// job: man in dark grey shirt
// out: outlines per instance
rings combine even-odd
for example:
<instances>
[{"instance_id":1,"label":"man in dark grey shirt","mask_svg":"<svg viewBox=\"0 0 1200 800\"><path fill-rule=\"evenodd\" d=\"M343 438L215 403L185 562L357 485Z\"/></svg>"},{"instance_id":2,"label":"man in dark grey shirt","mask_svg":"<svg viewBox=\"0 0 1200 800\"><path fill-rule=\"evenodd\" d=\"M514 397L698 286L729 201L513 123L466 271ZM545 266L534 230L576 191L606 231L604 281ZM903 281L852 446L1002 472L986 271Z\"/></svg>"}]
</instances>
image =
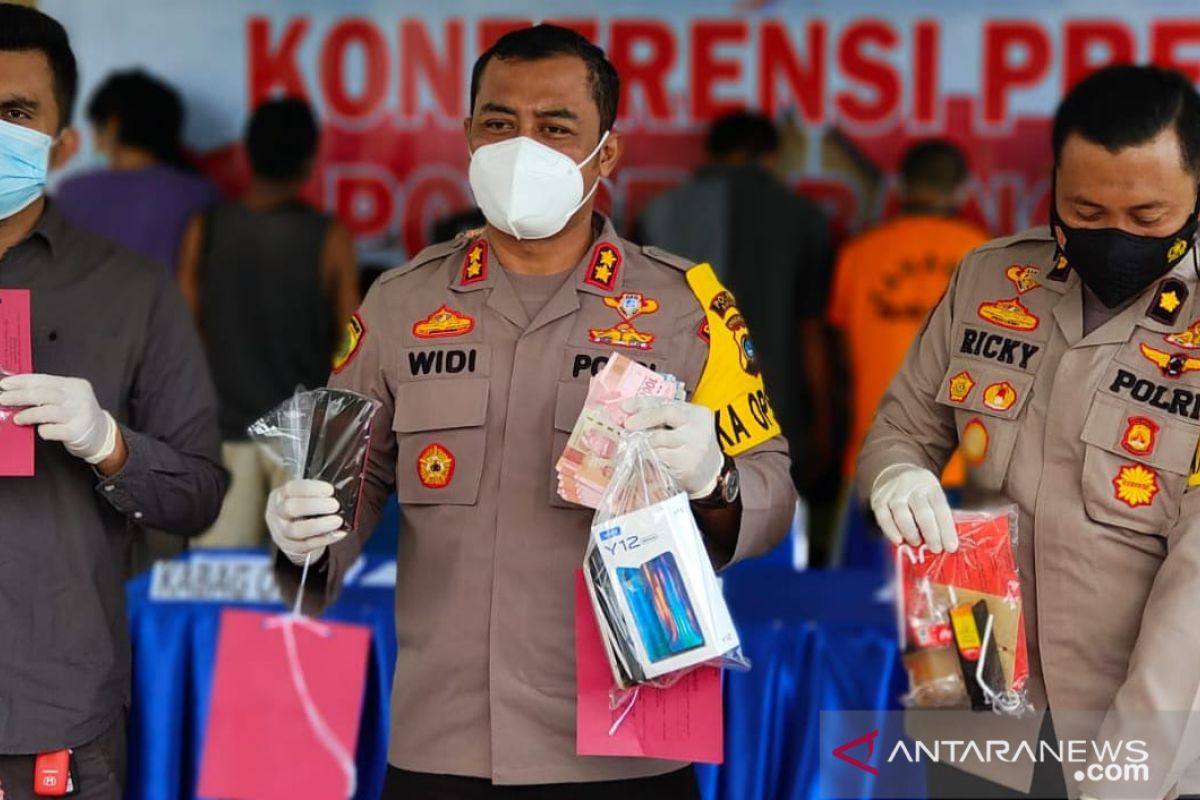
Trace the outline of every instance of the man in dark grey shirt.
<instances>
[{"instance_id":1,"label":"man in dark grey shirt","mask_svg":"<svg viewBox=\"0 0 1200 800\"><path fill-rule=\"evenodd\" d=\"M793 458L793 472L808 468L814 474L798 474L801 485L817 478L818 467L827 464L832 451L831 431L833 427L827 340L823 322L833 265L833 248L828 220L820 207L795 192L775 175L782 148L781 134L771 120L757 113L738 111L715 120L706 136L706 162L691 180L659 195L639 214L634 239L641 244L657 246L698 261L707 260L735 296L753 334L757 354L776 416L795 453L804 453L804 458Z\"/></svg>"},{"instance_id":2,"label":"man in dark grey shirt","mask_svg":"<svg viewBox=\"0 0 1200 800\"><path fill-rule=\"evenodd\" d=\"M227 481L220 463L215 400L199 344L180 296L162 268L68 224L42 196L46 167L60 165L73 154L77 139L67 126L76 80L75 65L64 30L54 20L32 9L0 4L0 288L30 291L33 374L0 378L0 405L17 423L37 428L34 477L0 477L0 794L7 799L33 797L35 756L71 748L80 798L120 798L123 780L125 710L130 698L130 653L124 603L123 566L131 530L144 525L187 536L201 531L215 519Z\"/></svg>"}]
</instances>

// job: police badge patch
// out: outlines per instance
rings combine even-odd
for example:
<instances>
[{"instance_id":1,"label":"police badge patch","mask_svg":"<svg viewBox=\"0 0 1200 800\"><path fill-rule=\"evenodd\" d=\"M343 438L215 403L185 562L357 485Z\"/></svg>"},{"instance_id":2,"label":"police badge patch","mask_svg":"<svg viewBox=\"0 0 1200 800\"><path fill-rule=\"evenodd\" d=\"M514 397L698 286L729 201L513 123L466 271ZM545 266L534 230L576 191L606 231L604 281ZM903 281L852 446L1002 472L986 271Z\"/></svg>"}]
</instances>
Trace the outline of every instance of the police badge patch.
<instances>
[{"instance_id":1,"label":"police badge patch","mask_svg":"<svg viewBox=\"0 0 1200 800\"><path fill-rule=\"evenodd\" d=\"M441 489L449 485L453 478L456 464L456 459L450 450L443 445L435 442L424 448L418 456L417 463L418 478L423 487L430 489Z\"/></svg>"},{"instance_id":2,"label":"police badge patch","mask_svg":"<svg viewBox=\"0 0 1200 800\"><path fill-rule=\"evenodd\" d=\"M616 310L626 322L630 322L637 317L658 312L660 305L657 300L648 297L638 292L626 292L617 297L604 297L603 301L605 305Z\"/></svg>"},{"instance_id":3,"label":"police badge patch","mask_svg":"<svg viewBox=\"0 0 1200 800\"><path fill-rule=\"evenodd\" d=\"M334 373L339 373L352 361L359 351L367 333L367 329L357 311L348 323L345 332L333 359L332 366Z\"/></svg>"}]
</instances>

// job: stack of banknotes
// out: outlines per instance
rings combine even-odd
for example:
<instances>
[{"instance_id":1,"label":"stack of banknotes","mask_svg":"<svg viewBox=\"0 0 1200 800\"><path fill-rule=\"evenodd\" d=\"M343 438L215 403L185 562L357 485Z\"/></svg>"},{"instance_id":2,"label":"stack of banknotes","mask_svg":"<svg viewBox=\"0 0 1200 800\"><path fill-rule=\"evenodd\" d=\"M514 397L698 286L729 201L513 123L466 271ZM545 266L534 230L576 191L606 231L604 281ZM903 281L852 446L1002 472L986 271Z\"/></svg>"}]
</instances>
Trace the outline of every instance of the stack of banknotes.
<instances>
[{"instance_id":1,"label":"stack of banknotes","mask_svg":"<svg viewBox=\"0 0 1200 800\"><path fill-rule=\"evenodd\" d=\"M628 414L623 407L626 400L635 397L659 398L665 401L685 398L685 385L672 376L659 374L624 356L614 353L601 371L591 379L585 403L564 451L557 464L559 494L564 500L596 509L612 476L621 433Z\"/></svg>"}]
</instances>

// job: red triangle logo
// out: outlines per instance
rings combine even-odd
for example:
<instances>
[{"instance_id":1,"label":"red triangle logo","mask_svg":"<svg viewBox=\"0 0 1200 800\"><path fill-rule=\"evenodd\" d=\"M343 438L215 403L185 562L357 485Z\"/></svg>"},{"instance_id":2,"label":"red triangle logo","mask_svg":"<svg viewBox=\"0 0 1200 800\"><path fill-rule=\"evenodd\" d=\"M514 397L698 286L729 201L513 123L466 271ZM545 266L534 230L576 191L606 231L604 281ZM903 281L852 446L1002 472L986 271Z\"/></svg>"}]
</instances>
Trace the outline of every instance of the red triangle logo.
<instances>
[{"instance_id":1,"label":"red triangle logo","mask_svg":"<svg viewBox=\"0 0 1200 800\"><path fill-rule=\"evenodd\" d=\"M866 758L869 759L874 755L875 741L880 732L876 729L843 744L831 751L833 755L851 765L876 776L878 775L878 769L851 756L846 752L864 744L867 746Z\"/></svg>"}]
</instances>

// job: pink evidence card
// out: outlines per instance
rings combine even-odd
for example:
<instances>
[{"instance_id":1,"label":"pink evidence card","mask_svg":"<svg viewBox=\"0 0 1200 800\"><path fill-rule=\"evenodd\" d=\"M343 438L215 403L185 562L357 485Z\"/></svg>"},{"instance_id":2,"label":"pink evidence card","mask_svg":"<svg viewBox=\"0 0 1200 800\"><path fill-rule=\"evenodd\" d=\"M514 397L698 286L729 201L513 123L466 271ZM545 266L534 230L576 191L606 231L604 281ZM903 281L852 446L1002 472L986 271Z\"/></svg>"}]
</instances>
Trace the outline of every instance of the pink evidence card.
<instances>
[{"instance_id":1,"label":"pink evidence card","mask_svg":"<svg viewBox=\"0 0 1200 800\"><path fill-rule=\"evenodd\" d=\"M24 374L32 372L32 347L30 291L20 289L0 289L0 378L7 374ZM28 477L34 475L34 458L35 430L31 427L19 427L11 420L17 410L0 407L0 477Z\"/></svg>"}]
</instances>

